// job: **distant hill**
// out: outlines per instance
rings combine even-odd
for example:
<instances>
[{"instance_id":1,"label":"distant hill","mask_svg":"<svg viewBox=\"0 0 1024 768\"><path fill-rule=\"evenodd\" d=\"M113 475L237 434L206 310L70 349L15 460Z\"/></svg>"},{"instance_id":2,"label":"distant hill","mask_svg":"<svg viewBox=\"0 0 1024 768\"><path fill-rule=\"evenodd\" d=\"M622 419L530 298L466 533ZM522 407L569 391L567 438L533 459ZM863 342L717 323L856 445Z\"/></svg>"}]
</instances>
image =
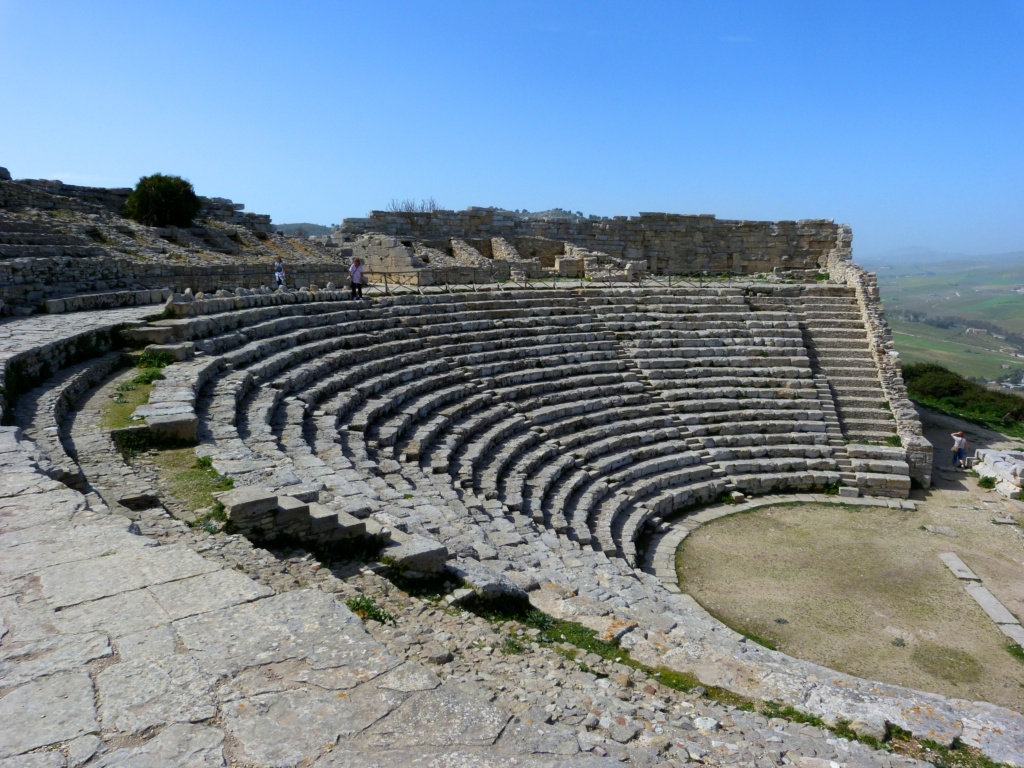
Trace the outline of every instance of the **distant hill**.
<instances>
[{"instance_id":1,"label":"distant hill","mask_svg":"<svg viewBox=\"0 0 1024 768\"><path fill-rule=\"evenodd\" d=\"M304 222L300 223L274 224L276 230L282 232L287 236L294 237L303 234L300 230L304 231L306 236L321 235L326 235L331 232L331 228L327 226Z\"/></svg>"},{"instance_id":2,"label":"distant hill","mask_svg":"<svg viewBox=\"0 0 1024 768\"><path fill-rule=\"evenodd\" d=\"M1024 291L1024 252L968 256L958 256L916 249L904 261L884 263L861 262L869 269L877 272L881 295L897 348L905 363L924 362L937 363L968 377L988 380L1007 379L1019 385L1024 367L1024 339L1024 296L1020 291Z\"/></svg>"}]
</instances>

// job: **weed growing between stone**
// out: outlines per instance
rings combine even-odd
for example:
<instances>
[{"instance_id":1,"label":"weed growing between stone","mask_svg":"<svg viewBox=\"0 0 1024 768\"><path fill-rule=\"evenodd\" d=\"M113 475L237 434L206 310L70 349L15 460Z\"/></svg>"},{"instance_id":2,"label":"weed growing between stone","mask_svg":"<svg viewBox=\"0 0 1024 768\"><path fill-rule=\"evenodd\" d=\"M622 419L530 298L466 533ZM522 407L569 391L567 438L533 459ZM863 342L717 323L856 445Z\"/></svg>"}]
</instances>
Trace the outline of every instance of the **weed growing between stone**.
<instances>
[{"instance_id":1,"label":"weed growing between stone","mask_svg":"<svg viewBox=\"0 0 1024 768\"><path fill-rule=\"evenodd\" d=\"M376 604L372 598L366 595L360 595L346 600L346 605L351 611L364 620L372 620L384 624L389 623L393 625L396 623L395 617Z\"/></svg>"},{"instance_id":2,"label":"weed growing between stone","mask_svg":"<svg viewBox=\"0 0 1024 768\"><path fill-rule=\"evenodd\" d=\"M996 485L995 477L980 477L978 481L978 487L985 489L994 489Z\"/></svg>"},{"instance_id":3,"label":"weed growing between stone","mask_svg":"<svg viewBox=\"0 0 1024 768\"><path fill-rule=\"evenodd\" d=\"M831 726L819 717L776 702L756 701L719 687L704 687L694 675L662 667L651 667L635 660L617 641L604 641L597 637L595 632L575 622L556 619L530 606L527 601L510 599L486 601L479 598L472 598L462 604L463 608L496 624L516 623L540 631L536 638L537 642L555 645L556 652L576 662L582 671L600 675L582 661L580 652L596 654L604 660L642 671L652 679L674 690L699 694L715 702L762 715L811 725L831 732L844 739L860 742L875 749L897 752L949 768L999 768L999 764L988 759L978 750L956 742L948 748L926 739L916 739L908 732L890 725L884 739L859 734L852 730L850 721L841 720ZM506 636L502 649L505 654L524 653L529 649L518 640L518 632ZM1024 662L1024 652L1020 652L1019 658Z\"/></svg>"},{"instance_id":4,"label":"weed growing between stone","mask_svg":"<svg viewBox=\"0 0 1024 768\"><path fill-rule=\"evenodd\" d=\"M138 367L143 369L150 368L161 369L175 362L174 358L170 353L163 351L158 351L146 350L141 355L138 362Z\"/></svg>"}]
</instances>

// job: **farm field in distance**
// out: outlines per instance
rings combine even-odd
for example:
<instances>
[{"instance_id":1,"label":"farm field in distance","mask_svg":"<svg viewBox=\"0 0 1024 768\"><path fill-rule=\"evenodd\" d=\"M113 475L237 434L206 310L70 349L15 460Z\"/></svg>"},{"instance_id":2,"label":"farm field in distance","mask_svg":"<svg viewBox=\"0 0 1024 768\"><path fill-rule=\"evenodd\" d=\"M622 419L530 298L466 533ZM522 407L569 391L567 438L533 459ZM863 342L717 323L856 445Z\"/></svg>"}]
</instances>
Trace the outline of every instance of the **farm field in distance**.
<instances>
[{"instance_id":1,"label":"farm field in distance","mask_svg":"<svg viewBox=\"0 0 1024 768\"><path fill-rule=\"evenodd\" d=\"M877 273L881 296L896 346L904 363L935 362L967 377L994 380L1011 376L1014 383L1019 384L1024 373L1024 359L1014 355L1024 352L1024 345L1011 339L998 339L995 335L1015 334L1024 337L1024 293L1015 292L1024 286L1024 253L971 257L950 261L911 260L897 264L865 261L865 267ZM938 327L930 322L920 322L925 317L942 321L957 320L948 327ZM968 334L967 327L978 328L992 323L1003 330L988 328L986 332Z\"/></svg>"}]
</instances>

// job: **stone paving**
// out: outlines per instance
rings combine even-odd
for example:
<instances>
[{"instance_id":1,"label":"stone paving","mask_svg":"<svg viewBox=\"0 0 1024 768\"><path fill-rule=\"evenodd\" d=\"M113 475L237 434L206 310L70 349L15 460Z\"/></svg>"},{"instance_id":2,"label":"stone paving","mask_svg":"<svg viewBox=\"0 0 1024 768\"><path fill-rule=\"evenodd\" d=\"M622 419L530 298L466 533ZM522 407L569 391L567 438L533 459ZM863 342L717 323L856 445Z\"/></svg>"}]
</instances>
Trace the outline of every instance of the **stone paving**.
<instances>
[{"instance_id":1,"label":"stone paving","mask_svg":"<svg viewBox=\"0 0 1024 768\"><path fill-rule=\"evenodd\" d=\"M13 426L0 431L0 678L0 766L163 765L471 766L731 765L873 766L912 765L914 761L837 738L827 731L739 710L667 688L636 670L592 655L574 662L524 628L510 629L397 590L368 567L331 571L303 552L271 554L240 537L191 530L160 507L132 514L87 488L84 495L44 475L45 456ZM640 661L695 671L703 681L858 721L866 734L892 721L947 742L957 737L1001 760L1024 763L1024 725L1014 712L852 679L751 645L711 620L694 604L600 554L496 516L434 477L412 487L409 478L386 473L365 483L376 497L415 514L444 538L490 552L488 579L500 564L537 605L556 614L607 625L622 610L632 618L623 642ZM0 354L8 359L82 329L82 319L66 315L12 330L0 339ZM95 436L87 452L95 463L115 462L100 438L99 407L86 401L76 417L72 436ZM342 601L358 594L369 594L395 616L395 624L359 620ZM156 481L144 460L115 470L113 487L152 488ZM142 310L88 314L97 323L131 322ZM525 653L504 653L510 633ZM410 489L425 496L407 500Z\"/></svg>"}]
</instances>

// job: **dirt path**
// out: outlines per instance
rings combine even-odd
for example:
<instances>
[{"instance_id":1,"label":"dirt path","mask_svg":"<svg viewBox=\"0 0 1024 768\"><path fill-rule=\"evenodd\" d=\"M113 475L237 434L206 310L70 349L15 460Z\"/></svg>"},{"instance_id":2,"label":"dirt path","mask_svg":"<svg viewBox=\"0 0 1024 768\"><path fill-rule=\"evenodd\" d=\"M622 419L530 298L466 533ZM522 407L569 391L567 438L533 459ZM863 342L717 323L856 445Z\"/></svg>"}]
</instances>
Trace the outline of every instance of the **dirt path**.
<instances>
[{"instance_id":1,"label":"dirt path","mask_svg":"<svg viewBox=\"0 0 1024 768\"><path fill-rule=\"evenodd\" d=\"M857 675L967 699L988 701L1024 711L1024 665L1006 650L1009 643L938 558L940 552L955 551L1017 618L1024 616L1024 535L1019 527L992 524L996 517L1015 517L1024 523L1024 505L978 487L976 478L950 469L949 432L963 428L973 451L978 447L1018 447L1021 442L938 414L922 413L927 438L936 446L932 489L913 491L918 511L823 505L778 506L730 517L700 528L687 539L679 558L681 587L732 627L771 641L787 653Z\"/></svg>"}]
</instances>

